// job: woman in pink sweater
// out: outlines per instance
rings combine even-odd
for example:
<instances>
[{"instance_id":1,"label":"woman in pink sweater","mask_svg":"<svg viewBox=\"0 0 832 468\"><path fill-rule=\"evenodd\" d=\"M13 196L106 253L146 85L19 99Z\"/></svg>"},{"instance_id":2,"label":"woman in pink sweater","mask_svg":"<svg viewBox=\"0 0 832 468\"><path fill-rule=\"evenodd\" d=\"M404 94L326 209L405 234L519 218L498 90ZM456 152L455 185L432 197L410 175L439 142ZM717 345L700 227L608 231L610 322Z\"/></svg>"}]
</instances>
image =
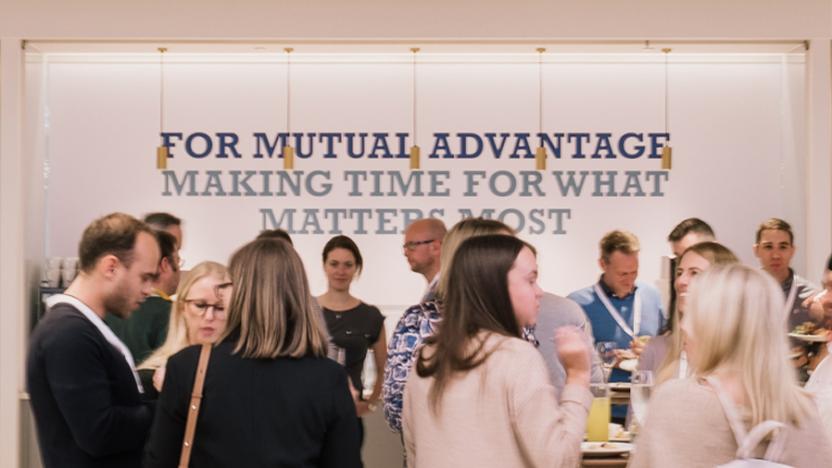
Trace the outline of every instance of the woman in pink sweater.
<instances>
[{"instance_id":1,"label":"woman in pink sweater","mask_svg":"<svg viewBox=\"0 0 832 468\"><path fill-rule=\"evenodd\" d=\"M521 327L535 323L542 291L537 284L537 266L534 248L516 238L500 234L469 238L459 247L450 265L442 265L450 272L443 321L436 335L426 340L405 388L403 416L404 437L408 467L545 467L578 466L581 459L580 446L592 397L588 390L590 371L590 347L584 334L575 328L562 327L555 334L557 349L567 374L565 387L559 403L542 358L533 345L521 339Z\"/></svg>"},{"instance_id":2,"label":"woman in pink sweater","mask_svg":"<svg viewBox=\"0 0 832 468\"><path fill-rule=\"evenodd\" d=\"M698 276L689 290L686 311L681 325L685 338L685 346L693 376L669 381L658 387L651 401L644 429L637 439L636 448L630 467L711 467L727 463L738 458L763 458L797 468L830 466L832 462L832 444L825 434L815 405L808 394L797 384L795 373L789 360L783 293L779 285L764 271L736 264L712 267ZM780 427L757 443L744 438L756 426L764 424ZM747 449L739 450L739 440L749 444Z\"/></svg>"}]
</instances>

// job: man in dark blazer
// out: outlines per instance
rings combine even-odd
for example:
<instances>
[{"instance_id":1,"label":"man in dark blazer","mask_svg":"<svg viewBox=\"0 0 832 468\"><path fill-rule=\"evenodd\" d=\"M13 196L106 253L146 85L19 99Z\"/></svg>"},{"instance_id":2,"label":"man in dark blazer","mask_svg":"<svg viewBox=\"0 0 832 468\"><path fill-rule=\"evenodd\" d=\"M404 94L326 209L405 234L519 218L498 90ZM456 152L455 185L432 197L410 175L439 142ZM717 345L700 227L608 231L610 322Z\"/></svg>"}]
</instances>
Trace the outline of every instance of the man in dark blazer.
<instances>
[{"instance_id":1,"label":"man in dark blazer","mask_svg":"<svg viewBox=\"0 0 832 468\"><path fill-rule=\"evenodd\" d=\"M79 248L80 273L63 294L50 297L48 312L32 333L27 359L27 381L43 462L46 467L140 467L143 447L153 418L153 408L142 397L143 392L130 351L102 321L106 311L124 317L137 308L153 290L153 280L158 274L160 250L153 233L147 225L126 214L114 213L94 221L84 231Z\"/></svg>"}]
</instances>

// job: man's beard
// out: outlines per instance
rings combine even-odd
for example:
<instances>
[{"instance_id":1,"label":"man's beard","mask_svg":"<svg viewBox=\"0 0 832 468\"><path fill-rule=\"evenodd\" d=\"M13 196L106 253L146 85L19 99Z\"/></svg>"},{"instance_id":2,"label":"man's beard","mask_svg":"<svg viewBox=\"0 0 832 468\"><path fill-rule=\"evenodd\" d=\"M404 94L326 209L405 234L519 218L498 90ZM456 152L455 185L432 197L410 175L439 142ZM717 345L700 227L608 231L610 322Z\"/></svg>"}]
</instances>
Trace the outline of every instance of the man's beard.
<instances>
[{"instance_id":1,"label":"man's beard","mask_svg":"<svg viewBox=\"0 0 832 468\"><path fill-rule=\"evenodd\" d=\"M123 319L127 319L132 311L132 304L123 292L117 291L105 299L104 303L105 311Z\"/></svg>"}]
</instances>

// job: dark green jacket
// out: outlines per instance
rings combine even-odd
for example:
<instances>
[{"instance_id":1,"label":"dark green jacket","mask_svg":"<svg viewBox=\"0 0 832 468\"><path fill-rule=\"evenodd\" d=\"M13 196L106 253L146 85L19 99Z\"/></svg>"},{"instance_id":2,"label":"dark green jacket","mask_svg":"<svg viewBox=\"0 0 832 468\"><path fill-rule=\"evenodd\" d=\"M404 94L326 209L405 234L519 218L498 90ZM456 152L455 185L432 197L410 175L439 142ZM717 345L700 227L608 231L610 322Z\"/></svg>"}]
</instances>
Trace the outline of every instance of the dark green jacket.
<instances>
[{"instance_id":1,"label":"dark green jacket","mask_svg":"<svg viewBox=\"0 0 832 468\"><path fill-rule=\"evenodd\" d=\"M105 322L130 350L137 366L165 341L172 302L157 296L149 296L138 309L132 312L129 318L125 320L108 313L105 317Z\"/></svg>"}]
</instances>

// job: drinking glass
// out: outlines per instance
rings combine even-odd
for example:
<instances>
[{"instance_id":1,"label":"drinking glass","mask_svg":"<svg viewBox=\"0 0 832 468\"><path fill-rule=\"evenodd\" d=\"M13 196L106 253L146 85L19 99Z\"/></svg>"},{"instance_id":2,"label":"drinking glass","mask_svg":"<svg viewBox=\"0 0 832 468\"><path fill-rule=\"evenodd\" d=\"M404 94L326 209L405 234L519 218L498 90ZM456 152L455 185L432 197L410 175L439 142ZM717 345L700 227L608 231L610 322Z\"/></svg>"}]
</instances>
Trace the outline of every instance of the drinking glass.
<instances>
[{"instance_id":1,"label":"drinking glass","mask_svg":"<svg viewBox=\"0 0 832 468\"><path fill-rule=\"evenodd\" d=\"M593 398L587 422L587 440L591 442L606 442L609 438L609 424L611 420L611 402L609 392L609 386L606 384L591 384L590 388Z\"/></svg>"},{"instance_id":2,"label":"drinking glass","mask_svg":"<svg viewBox=\"0 0 832 468\"><path fill-rule=\"evenodd\" d=\"M615 351L618 347L616 342L612 341L603 341L601 342L597 342L595 347L602 362L605 379L608 379L613 365L615 361L616 357Z\"/></svg>"},{"instance_id":3,"label":"drinking glass","mask_svg":"<svg viewBox=\"0 0 832 468\"><path fill-rule=\"evenodd\" d=\"M341 365L344 366L346 362L346 350L342 347L338 346L333 342L328 343L327 357L337 362Z\"/></svg>"},{"instance_id":4,"label":"drinking glass","mask_svg":"<svg viewBox=\"0 0 832 468\"><path fill-rule=\"evenodd\" d=\"M631 387L630 392L631 404L634 422L639 426L643 426L647 416L648 404L654 383L654 377L652 371L638 370L631 374Z\"/></svg>"}]
</instances>

